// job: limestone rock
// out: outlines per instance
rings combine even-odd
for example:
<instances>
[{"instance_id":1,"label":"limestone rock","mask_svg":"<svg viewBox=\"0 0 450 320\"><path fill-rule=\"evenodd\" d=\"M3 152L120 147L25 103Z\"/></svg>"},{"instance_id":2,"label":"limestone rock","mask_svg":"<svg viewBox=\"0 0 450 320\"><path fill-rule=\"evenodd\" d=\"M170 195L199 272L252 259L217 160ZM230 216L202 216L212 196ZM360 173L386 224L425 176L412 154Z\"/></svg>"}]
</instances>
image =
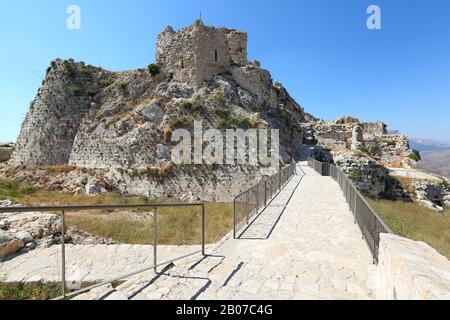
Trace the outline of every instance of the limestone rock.
<instances>
[{"instance_id":1,"label":"limestone rock","mask_svg":"<svg viewBox=\"0 0 450 320\"><path fill-rule=\"evenodd\" d=\"M169 147L162 144L158 144L157 147L156 153L158 158L161 159L168 159L170 156L170 149Z\"/></svg>"},{"instance_id":2,"label":"limestone rock","mask_svg":"<svg viewBox=\"0 0 450 320\"><path fill-rule=\"evenodd\" d=\"M4 162L9 160L10 159L12 154L14 150L14 147L12 146L4 146L0 147L0 162Z\"/></svg>"},{"instance_id":3,"label":"limestone rock","mask_svg":"<svg viewBox=\"0 0 450 320\"><path fill-rule=\"evenodd\" d=\"M161 123L165 115L164 111L163 111L159 105L155 103L151 103L151 104L143 108L140 112L141 115L145 117L148 121L150 121L154 123Z\"/></svg>"},{"instance_id":4,"label":"limestone rock","mask_svg":"<svg viewBox=\"0 0 450 320\"><path fill-rule=\"evenodd\" d=\"M444 197L444 206L448 208L450 208L450 190L448 190L446 195Z\"/></svg>"},{"instance_id":5,"label":"limestone rock","mask_svg":"<svg viewBox=\"0 0 450 320\"><path fill-rule=\"evenodd\" d=\"M14 236L20 239L25 245L34 241L34 239L29 232L25 231L19 231L14 234Z\"/></svg>"},{"instance_id":6,"label":"limestone rock","mask_svg":"<svg viewBox=\"0 0 450 320\"><path fill-rule=\"evenodd\" d=\"M0 257L4 258L18 251L23 252L27 252L36 248L48 248L53 245L61 243L61 219L57 215L39 212L28 212L22 213L15 212L11 213L4 213L0 214L0 224L3 228L0 228ZM88 244L116 244L114 240L93 236L76 228L72 227L66 231L66 243L87 245Z\"/></svg>"},{"instance_id":7,"label":"limestone rock","mask_svg":"<svg viewBox=\"0 0 450 320\"><path fill-rule=\"evenodd\" d=\"M450 261L428 245L422 242L418 242L393 235L382 234L380 241L379 259L377 276L379 284L377 293L378 299L403 300L425 300L448 299L450 290Z\"/></svg>"},{"instance_id":8,"label":"limestone rock","mask_svg":"<svg viewBox=\"0 0 450 320\"><path fill-rule=\"evenodd\" d=\"M12 202L9 200L3 200L1 201L0 202L0 207L7 207L11 206Z\"/></svg>"},{"instance_id":9,"label":"limestone rock","mask_svg":"<svg viewBox=\"0 0 450 320\"><path fill-rule=\"evenodd\" d=\"M93 196L98 195L102 193L102 189L99 181L95 178L90 178L87 182L86 186L85 187L85 191L88 196Z\"/></svg>"},{"instance_id":10,"label":"limestone rock","mask_svg":"<svg viewBox=\"0 0 450 320\"><path fill-rule=\"evenodd\" d=\"M25 231L30 234L33 238L37 238L40 239L46 237L51 236L60 232L60 218L53 214L44 213L36 212L25 212L23 213L10 213L0 214L0 220L5 221L8 226L9 230Z\"/></svg>"},{"instance_id":11,"label":"limestone rock","mask_svg":"<svg viewBox=\"0 0 450 320\"><path fill-rule=\"evenodd\" d=\"M75 191L75 189L84 187L87 183L88 179L87 175L74 171L72 171L67 174L64 180L63 185L64 188Z\"/></svg>"},{"instance_id":12,"label":"limestone rock","mask_svg":"<svg viewBox=\"0 0 450 320\"><path fill-rule=\"evenodd\" d=\"M0 261L4 259L6 257L18 251L22 248L23 248L25 244L13 234L9 232L2 230L0 230Z\"/></svg>"},{"instance_id":13,"label":"limestone rock","mask_svg":"<svg viewBox=\"0 0 450 320\"><path fill-rule=\"evenodd\" d=\"M414 186L417 201L428 208L441 212L445 209L442 207L447 207L450 196L450 190L442 183L437 183L421 182L412 183L413 188Z\"/></svg>"}]
</instances>

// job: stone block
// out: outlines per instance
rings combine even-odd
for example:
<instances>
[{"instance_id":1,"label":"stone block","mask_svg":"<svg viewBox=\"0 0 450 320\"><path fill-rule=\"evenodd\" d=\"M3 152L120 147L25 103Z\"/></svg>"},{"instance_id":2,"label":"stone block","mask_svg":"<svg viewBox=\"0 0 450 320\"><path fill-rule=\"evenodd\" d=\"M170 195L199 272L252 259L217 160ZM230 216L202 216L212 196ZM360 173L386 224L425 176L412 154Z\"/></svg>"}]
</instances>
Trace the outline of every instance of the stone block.
<instances>
[{"instance_id":1,"label":"stone block","mask_svg":"<svg viewBox=\"0 0 450 320\"><path fill-rule=\"evenodd\" d=\"M440 299L446 296L450 291L450 261L425 243L411 240L394 235L382 234L380 240L379 261L377 274L378 278L377 283L377 298L391 300L431 300Z\"/></svg>"}]
</instances>

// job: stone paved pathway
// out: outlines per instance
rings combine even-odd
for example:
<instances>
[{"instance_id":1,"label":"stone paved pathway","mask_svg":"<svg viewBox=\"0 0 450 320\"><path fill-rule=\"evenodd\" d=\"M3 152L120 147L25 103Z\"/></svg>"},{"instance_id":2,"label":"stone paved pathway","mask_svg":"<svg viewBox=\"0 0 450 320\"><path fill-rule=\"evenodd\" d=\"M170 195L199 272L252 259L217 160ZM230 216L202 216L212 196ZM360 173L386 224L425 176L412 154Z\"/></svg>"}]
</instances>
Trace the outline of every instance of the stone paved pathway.
<instances>
[{"instance_id":1,"label":"stone paved pathway","mask_svg":"<svg viewBox=\"0 0 450 320\"><path fill-rule=\"evenodd\" d=\"M307 176L296 176L267 208L242 235L241 239L235 240L229 236L208 250L209 257L183 260L169 266L160 275L142 274L115 288L101 288L77 298L81 299L223 299L227 300L240 299L252 300L257 299L373 299L370 280L375 271L370 252L337 184L330 177L321 177L308 167L302 166Z\"/></svg>"}]
</instances>

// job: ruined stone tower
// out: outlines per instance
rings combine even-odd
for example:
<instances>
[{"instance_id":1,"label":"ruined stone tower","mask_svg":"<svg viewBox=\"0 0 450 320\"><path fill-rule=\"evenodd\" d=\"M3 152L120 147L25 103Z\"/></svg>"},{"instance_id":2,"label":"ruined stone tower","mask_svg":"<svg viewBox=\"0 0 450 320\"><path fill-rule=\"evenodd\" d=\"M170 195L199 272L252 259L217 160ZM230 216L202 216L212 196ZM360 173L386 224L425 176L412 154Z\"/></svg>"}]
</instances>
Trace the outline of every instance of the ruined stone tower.
<instances>
[{"instance_id":1,"label":"ruined stone tower","mask_svg":"<svg viewBox=\"0 0 450 320\"><path fill-rule=\"evenodd\" d=\"M219 73L230 71L231 67L236 65L241 66L247 64L247 34L230 29L205 26L199 21L193 25L176 32L171 27L167 27L158 37L157 44L156 61L161 67L163 73L171 75L175 81L184 82L193 85L200 85L204 80L209 80Z\"/></svg>"}]
</instances>

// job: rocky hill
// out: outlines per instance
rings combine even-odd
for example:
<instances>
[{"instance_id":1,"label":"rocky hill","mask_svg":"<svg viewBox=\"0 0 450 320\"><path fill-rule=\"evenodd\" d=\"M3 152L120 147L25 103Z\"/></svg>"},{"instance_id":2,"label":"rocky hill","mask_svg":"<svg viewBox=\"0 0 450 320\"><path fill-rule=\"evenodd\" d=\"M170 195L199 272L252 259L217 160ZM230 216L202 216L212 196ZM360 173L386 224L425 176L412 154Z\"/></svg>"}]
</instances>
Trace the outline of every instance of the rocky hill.
<instances>
[{"instance_id":1,"label":"rocky hill","mask_svg":"<svg viewBox=\"0 0 450 320\"><path fill-rule=\"evenodd\" d=\"M269 72L260 68L259 63L247 61L246 34L235 30L208 27L199 22L176 32L170 26L158 36L156 62L145 69L121 72L112 72L80 62L56 60L51 63L41 87L25 119L9 165L9 170L14 178L31 181L57 190L94 193L116 190L123 195L141 195L153 198L171 197L187 200L229 201L236 193L260 179L268 172L264 167L236 166L174 166L171 160L171 151L174 146L170 139L173 130L180 128L193 129L193 120L202 120L204 128L217 128L223 130L229 128L259 128L280 129L280 150L283 164L298 158L302 152L303 130L302 123L306 122L304 111L289 95L281 84L273 82ZM61 174L49 177L44 168L59 166Z\"/></svg>"}]
</instances>

